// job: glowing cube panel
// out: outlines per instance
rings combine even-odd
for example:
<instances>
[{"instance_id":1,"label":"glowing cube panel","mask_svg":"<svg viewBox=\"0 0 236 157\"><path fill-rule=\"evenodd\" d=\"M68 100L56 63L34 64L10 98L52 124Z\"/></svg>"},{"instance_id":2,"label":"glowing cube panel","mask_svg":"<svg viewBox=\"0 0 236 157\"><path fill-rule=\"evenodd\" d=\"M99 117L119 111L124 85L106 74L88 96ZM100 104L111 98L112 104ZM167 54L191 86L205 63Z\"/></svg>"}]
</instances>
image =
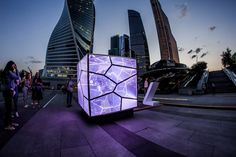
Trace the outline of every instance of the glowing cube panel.
<instances>
[{"instance_id":1,"label":"glowing cube panel","mask_svg":"<svg viewBox=\"0 0 236 157\"><path fill-rule=\"evenodd\" d=\"M77 68L78 95L78 102L80 105L89 116L96 116L118 112L136 107L137 105L137 79L136 60L130 58L102 55L88 54L78 63Z\"/></svg>"}]
</instances>

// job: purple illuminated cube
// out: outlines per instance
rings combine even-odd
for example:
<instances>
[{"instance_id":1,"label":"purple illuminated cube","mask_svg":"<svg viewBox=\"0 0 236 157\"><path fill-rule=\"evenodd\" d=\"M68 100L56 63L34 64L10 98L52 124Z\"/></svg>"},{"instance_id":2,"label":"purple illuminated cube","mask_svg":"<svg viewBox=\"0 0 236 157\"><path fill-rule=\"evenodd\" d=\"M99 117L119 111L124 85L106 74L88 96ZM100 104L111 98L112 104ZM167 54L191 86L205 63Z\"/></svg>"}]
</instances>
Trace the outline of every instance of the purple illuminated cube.
<instances>
[{"instance_id":1,"label":"purple illuminated cube","mask_svg":"<svg viewBox=\"0 0 236 157\"><path fill-rule=\"evenodd\" d=\"M131 58L119 57L104 55L87 54L77 65L77 71L78 93L78 102L85 112L91 117L96 116L118 112L136 107L137 107L137 79L136 60Z\"/></svg>"}]
</instances>

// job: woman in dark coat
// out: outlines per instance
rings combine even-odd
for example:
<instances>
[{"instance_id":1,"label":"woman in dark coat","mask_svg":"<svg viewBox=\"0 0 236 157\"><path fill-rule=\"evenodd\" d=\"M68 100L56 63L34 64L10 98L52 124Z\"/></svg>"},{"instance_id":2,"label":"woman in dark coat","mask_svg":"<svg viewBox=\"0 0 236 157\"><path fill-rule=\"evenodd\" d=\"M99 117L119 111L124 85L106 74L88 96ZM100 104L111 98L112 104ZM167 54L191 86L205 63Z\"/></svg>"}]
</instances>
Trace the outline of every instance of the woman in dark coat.
<instances>
[{"instance_id":1,"label":"woman in dark coat","mask_svg":"<svg viewBox=\"0 0 236 157\"><path fill-rule=\"evenodd\" d=\"M12 111L12 103L14 95L16 94L15 89L17 85L16 84L16 80L20 79L19 78L19 76L15 73L16 69L16 65L13 61L9 61L4 69L3 74L3 83L4 87L3 91L3 95L5 103L5 110L4 125L4 129L7 130L15 130L15 126L17 126L20 124L14 123L12 121L11 113Z\"/></svg>"},{"instance_id":2,"label":"woman in dark coat","mask_svg":"<svg viewBox=\"0 0 236 157\"><path fill-rule=\"evenodd\" d=\"M42 81L40 77L38 71L35 75L34 79L33 77L32 86L32 100L33 108L37 106L39 107L40 106L39 103L40 100L43 99L42 92Z\"/></svg>"}]
</instances>

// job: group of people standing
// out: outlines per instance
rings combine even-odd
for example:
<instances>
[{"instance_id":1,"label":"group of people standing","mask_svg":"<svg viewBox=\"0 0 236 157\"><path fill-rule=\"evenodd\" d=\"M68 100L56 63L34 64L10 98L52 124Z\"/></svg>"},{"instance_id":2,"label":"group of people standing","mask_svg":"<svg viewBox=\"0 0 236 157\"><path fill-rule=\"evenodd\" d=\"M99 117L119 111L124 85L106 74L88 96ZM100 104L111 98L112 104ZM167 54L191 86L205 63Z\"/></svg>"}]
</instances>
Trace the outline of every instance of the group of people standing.
<instances>
[{"instance_id":1,"label":"group of people standing","mask_svg":"<svg viewBox=\"0 0 236 157\"><path fill-rule=\"evenodd\" d=\"M39 74L38 72L36 73L34 78L32 80L32 72L28 73L27 72L23 72L20 74L17 68L17 66L13 61L9 61L6 65L3 72L2 84L3 88L3 95L5 103L4 129L7 130L15 130L15 126L16 127L20 125L16 123L13 123L12 118L20 116L18 110L18 101L19 89L21 89L23 96L24 109L29 107L32 106L32 108L39 108L40 106L40 100L43 99L42 88L43 84ZM73 90L74 86L74 81L72 80L72 76L69 76L69 79L66 84L67 98L67 107L71 107L72 105ZM30 89L32 92L32 100L30 105L28 98Z\"/></svg>"},{"instance_id":2,"label":"group of people standing","mask_svg":"<svg viewBox=\"0 0 236 157\"><path fill-rule=\"evenodd\" d=\"M24 106L25 108L29 107L28 100L28 93L29 89L32 89L32 105L34 109L39 103L39 102L42 98L42 80L40 79L39 72L38 74L37 72L32 82L32 73L25 73L25 72L21 75L20 75L16 65L13 61L9 61L6 65L3 72L3 76L2 80L3 84L3 95L5 103L4 129L7 130L15 130L15 127L19 126L19 124L11 122L13 117L18 117L20 116L18 110L18 102L19 88L21 87L23 95Z\"/></svg>"}]
</instances>

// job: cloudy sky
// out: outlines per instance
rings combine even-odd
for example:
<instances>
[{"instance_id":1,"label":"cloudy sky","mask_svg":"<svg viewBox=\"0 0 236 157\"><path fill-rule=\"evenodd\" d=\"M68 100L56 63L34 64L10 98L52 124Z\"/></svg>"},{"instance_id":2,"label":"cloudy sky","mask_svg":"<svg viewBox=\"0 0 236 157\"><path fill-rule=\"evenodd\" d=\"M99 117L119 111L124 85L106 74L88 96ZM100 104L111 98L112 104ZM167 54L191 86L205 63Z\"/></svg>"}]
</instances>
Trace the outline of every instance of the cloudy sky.
<instances>
[{"instance_id":1,"label":"cloudy sky","mask_svg":"<svg viewBox=\"0 0 236 157\"><path fill-rule=\"evenodd\" d=\"M221 69L221 59L220 54L228 47L236 53L236 13L235 11L236 1L234 0L160 0L163 9L169 19L173 34L177 42L179 50L180 61L190 66L197 61L191 58L195 53L196 50L200 51L198 54L199 61L207 61L209 70L214 70ZM8 60L14 60L20 69L27 69L28 66L35 71L44 68L47 45L51 34L61 14L64 4L64 0L0 0L0 51L1 55L0 62L0 69L4 68L5 65ZM96 22L94 46L94 53L103 54L107 54L110 44L110 37L117 34L129 34L127 9L132 9L140 12L144 25L148 41L151 63L160 60L160 53L159 46L155 24L149 0L95 0L96 14ZM207 53L202 59L201 56L205 53ZM192 52L188 54L191 50Z\"/></svg>"}]
</instances>

